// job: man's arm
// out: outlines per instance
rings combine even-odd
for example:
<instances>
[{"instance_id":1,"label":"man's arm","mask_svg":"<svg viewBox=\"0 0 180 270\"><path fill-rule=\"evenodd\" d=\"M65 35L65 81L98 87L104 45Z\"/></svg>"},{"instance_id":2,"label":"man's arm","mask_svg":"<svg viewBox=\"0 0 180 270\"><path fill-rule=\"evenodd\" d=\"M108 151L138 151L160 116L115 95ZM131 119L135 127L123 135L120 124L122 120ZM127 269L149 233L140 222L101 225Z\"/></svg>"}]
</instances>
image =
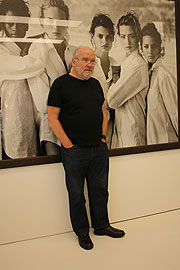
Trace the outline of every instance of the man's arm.
<instances>
[{"instance_id":1,"label":"man's arm","mask_svg":"<svg viewBox=\"0 0 180 270\"><path fill-rule=\"evenodd\" d=\"M65 148L69 148L73 146L73 145L70 139L69 139L62 126L58 119L60 111L60 108L51 106L48 106L48 121L49 125L53 131L56 136L63 145Z\"/></svg>"},{"instance_id":2,"label":"man's arm","mask_svg":"<svg viewBox=\"0 0 180 270\"><path fill-rule=\"evenodd\" d=\"M103 116L102 131L102 135L105 135L106 137L107 129L107 116L105 106L103 103L102 110ZM106 141L103 137L101 140L102 142L106 142Z\"/></svg>"}]
</instances>

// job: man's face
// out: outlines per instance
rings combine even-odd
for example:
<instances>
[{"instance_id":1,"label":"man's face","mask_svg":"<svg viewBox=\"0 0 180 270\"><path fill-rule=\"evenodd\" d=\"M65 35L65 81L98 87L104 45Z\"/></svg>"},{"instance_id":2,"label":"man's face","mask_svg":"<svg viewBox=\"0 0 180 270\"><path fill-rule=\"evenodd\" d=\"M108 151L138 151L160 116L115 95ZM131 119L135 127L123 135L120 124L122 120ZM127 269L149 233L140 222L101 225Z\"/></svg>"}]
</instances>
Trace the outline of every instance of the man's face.
<instances>
[{"instance_id":1,"label":"man's face","mask_svg":"<svg viewBox=\"0 0 180 270\"><path fill-rule=\"evenodd\" d=\"M132 26L128 25L122 25L119 27L120 33L120 39L123 46L125 50L127 56L128 56L137 49L138 45L137 39L136 35Z\"/></svg>"},{"instance_id":2,"label":"man's face","mask_svg":"<svg viewBox=\"0 0 180 270\"><path fill-rule=\"evenodd\" d=\"M89 48L87 47L83 47L78 50L77 58L74 58L72 61L73 68L73 72L76 76L78 78L82 80L88 80L91 76L93 74L95 63L95 55L93 51Z\"/></svg>"},{"instance_id":3,"label":"man's face","mask_svg":"<svg viewBox=\"0 0 180 270\"><path fill-rule=\"evenodd\" d=\"M5 33L7 37L14 38L24 38L26 34L26 32L28 29L28 25L26 24L10 22L6 22L8 23L5 23ZM18 16L18 14L17 14L13 11L9 10L6 14L6 16Z\"/></svg>"},{"instance_id":4,"label":"man's face","mask_svg":"<svg viewBox=\"0 0 180 270\"><path fill-rule=\"evenodd\" d=\"M49 25L44 25L45 30L50 39L63 40L64 40L64 37L67 31L67 27L63 26L61 26L57 24L58 20L66 20L66 15L64 11L59 9L60 8L54 7L50 7L44 10L44 18L48 19Z\"/></svg>"}]
</instances>

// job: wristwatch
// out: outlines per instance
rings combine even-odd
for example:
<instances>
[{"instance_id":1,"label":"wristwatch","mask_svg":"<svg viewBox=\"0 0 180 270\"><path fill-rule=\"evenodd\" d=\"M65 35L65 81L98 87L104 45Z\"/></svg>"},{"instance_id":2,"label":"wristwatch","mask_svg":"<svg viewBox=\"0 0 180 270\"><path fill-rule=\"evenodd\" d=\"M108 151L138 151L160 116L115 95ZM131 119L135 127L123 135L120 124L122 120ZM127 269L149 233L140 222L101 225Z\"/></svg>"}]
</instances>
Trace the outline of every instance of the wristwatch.
<instances>
[{"instance_id":1,"label":"wristwatch","mask_svg":"<svg viewBox=\"0 0 180 270\"><path fill-rule=\"evenodd\" d=\"M101 139L105 139L106 141L106 136L103 134L101 137Z\"/></svg>"}]
</instances>

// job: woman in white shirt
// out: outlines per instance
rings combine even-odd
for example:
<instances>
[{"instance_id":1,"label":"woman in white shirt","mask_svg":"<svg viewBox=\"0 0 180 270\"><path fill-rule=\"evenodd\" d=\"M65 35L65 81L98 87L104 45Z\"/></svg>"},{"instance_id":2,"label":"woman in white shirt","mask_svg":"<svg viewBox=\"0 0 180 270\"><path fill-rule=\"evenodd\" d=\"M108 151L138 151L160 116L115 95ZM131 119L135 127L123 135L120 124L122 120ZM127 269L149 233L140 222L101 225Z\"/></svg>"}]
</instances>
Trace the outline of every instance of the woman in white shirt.
<instances>
[{"instance_id":1,"label":"woman in white shirt","mask_svg":"<svg viewBox=\"0 0 180 270\"><path fill-rule=\"evenodd\" d=\"M156 27L153 23L149 23L142 28L142 33L141 46L143 55L147 62L149 67L149 71L150 81L149 89L147 97L147 145L174 142L178 142L178 112L177 89L177 82L175 78L162 63L162 43L161 36Z\"/></svg>"},{"instance_id":2,"label":"woman in white shirt","mask_svg":"<svg viewBox=\"0 0 180 270\"><path fill-rule=\"evenodd\" d=\"M109 88L107 95L107 100L110 107L115 109L115 125L112 143L112 148L117 148L137 146L141 146L146 144L146 132L145 128L146 110L146 101L145 101L147 93L149 80L148 75L148 69L146 63L141 56L138 51L138 43L140 39L141 31L140 25L138 20L136 16L131 12L130 12L120 18L117 25L118 33L122 45L125 51L126 55L125 59L121 62L121 71L119 80Z\"/></svg>"},{"instance_id":3,"label":"woman in white shirt","mask_svg":"<svg viewBox=\"0 0 180 270\"><path fill-rule=\"evenodd\" d=\"M1 15L6 16L6 22L2 23L4 42L0 42L0 56L1 60L0 83L0 91L2 115L2 138L3 158L22 158L35 156L37 152L36 131L32 98L26 78L16 78L4 76L9 69L14 68L15 70L19 63L11 61L10 59L6 59L6 55L10 55L12 57L17 57L22 58L21 55L27 44L18 40L24 38L28 29L28 23L22 23L20 24L13 21L13 16L17 16L30 17L30 13L28 8L24 1L20 0L13 1L9 0L4 0L1 5L0 8ZM15 37L16 42L12 41Z\"/></svg>"},{"instance_id":4,"label":"woman in white shirt","mask_svg":"<svg viewBox=\"0 0 180 270\"><path fill-rule=\"evenodd\" d=\"M56 78L70 71L71 67L71 61L73 54L74 47L68 45L66 38L67 34L67 28L57 24L62 20L69 20L69 10L63 0L55 0L53 1L47 0L42 3L40 16L47 19L46 24L44 24L46 35L43 37L49 41L45 43L43 39L33 42L29 48L28 54L23 57L12 55L3 43L0 49L1 60L3 61L3 68L0 67L0 81L11 80L26 79L29 87L29 92L31 93L34 106L35 121L39 131L39 136L40 142L45 144L46 153L49 155L59 153L59 148L60 143L52 131L48 124L47 103L47 99L49 92L50 86Z\"/></svg>"},{"instance_id":5,"label":"woman in white shirt","mask_svg":"<svg viewBox=\"0 0 180 270\"><path fill-rule=\"evenodd\" d=\"M47 106L45 114L37 105L37 116L40 120L40 141L45 144L46 153L49 155L59 153L59 147L61 144L57 139L50 128L48 124L47 105L47 94L49 93L49 89L54 80L58 77L69 72L70 72L74 48L73 46L69 46L68 41L68 30L69 10L68 6L65 4L63 0L43 0L42 4L41 4L39 17L44 19L43 27L45 31L44 38L49 40L45 45L47 52L46 62L45 67L45 72L38 77L28 79L29 84L31 85L30 89L33 90L34 101L36 105L39 98L35 85L40 84L40 76L45 74L48 78L49 81L48 86L48 93L44 91L43 105ZM38 49L35 47L34 51L38 52Z\"/></svg>"},{"instance_id":6,"label":"woman in white shirt","mask_svg":"<svg viewBox=\"0 0 180 270\"><path fill-rule=\"evenodd\" d=\"M116 82L119 77L119 67L117 62L109 54L110 50L111 50L114 39L115 32L114 28L114 24L110 18L106 15L102 14L99 14L94 17L92 21L90 30L91 38L91 42L93 46L96 56L96 64L94 70L93 77L99 80L103 89L104 94L105 98L106 109L108 118L107 141L108 147L111 148L112 133L114 122L114 110L110 110L106 103L106 98L109 86L111 85L112 81Z\"/></svg>"}]
</instances>

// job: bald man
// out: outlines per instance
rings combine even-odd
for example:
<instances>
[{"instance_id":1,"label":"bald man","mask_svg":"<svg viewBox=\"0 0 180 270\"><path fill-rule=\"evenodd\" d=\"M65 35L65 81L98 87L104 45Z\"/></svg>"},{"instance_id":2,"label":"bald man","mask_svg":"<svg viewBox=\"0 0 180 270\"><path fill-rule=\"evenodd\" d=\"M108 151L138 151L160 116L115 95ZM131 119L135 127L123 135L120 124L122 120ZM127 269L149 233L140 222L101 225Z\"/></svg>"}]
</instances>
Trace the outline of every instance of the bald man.
<instances>
[{"instance_id":1,"label":"bald man","mask_svg":"<svg viewBox=\"0 0 180 270\"><path fill-rule=\"evenodd\" d=\"M89 224L85 205L84 188L85 178L87 182L91 219L92 226L94 229L94 235L106 235L115 238L119 238L125 236L125 231L113 228L109 223L107 207L108 199L108 183L109 161L109 155L106 140L107 123L103 92L99 82L90 76L93 74L95 63L95 53L88 47L80 47L75 50L72 62L73 67L71 72L60 77L55 80L50 90L48 101L48 114L49 124L55 134L61 143L62 149L62 160L66 177L66 184L69 196L70 216L73 229L78 237L79 243L82 248L89 250L93 248L93 243L89 235Z\"/></svg>"}]
</instances>

